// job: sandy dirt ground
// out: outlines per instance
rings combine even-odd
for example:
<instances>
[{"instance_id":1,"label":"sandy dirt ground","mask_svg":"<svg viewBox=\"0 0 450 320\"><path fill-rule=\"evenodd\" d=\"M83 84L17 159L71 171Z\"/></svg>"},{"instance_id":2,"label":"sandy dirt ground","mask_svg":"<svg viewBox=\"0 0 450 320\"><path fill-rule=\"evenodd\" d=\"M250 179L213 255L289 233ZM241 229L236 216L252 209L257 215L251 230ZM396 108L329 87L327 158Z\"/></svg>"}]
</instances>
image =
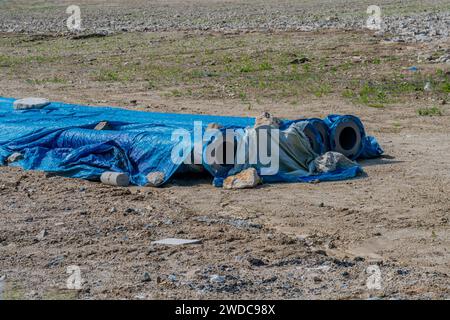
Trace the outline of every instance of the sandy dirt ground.
<instances>
[{"instance_id":1,"label":"sandy dirt ground","mask_svg":"<svg viewBox=\"0 0 450 320\"><path fill-rule=\"evenodd\" d=\"M346 59L357 61L378 57L382 60L363 70L360 63L339 70L326 92L305 92L284 96L275 88L258 100L259 91L246 86L245 79L238 78L246 94L245 98L213 90L204 95L205 83L184 80L149 89L144 86L146 79L101 81L90 73L101 68L105 59L125 55L125 60L140 59L140 54L126 49L136 35L120 35L112 45L108 38L77 40L66 38L38 38L4 33L0 53L0 95L17 97L33 95L45 96L52 100L95 105L110 105L148 111L255 116L266 110L282 118L321 117L331 113L352 114L361 117L369 134L376 136L385 151L383 158L361 161L365 173L358 178L346 181L312 184L265 184L255 189L231 191L213 187L209 176L177 176L162 188L131 187L127 188L110 187L94 182L51 176L10 167L0 167L0 280L0 299L193 299L240 299L446 299L450 298L450 200L450 124L449 95L445 90L429 93L421 91L402 92L395 100L371 105L343 94L352 85L339 78L383 80L393 68L408 76L407 66L418 65L427 77L439 70L440 81L449 81L449 64L417 61L417 54L448 50L449 41L427 44L391 43L367 33L323 31L314 33L238 34L231 36L237 41L247 38L283 37L283 42L306 50L309 57L328 57L332 65ZM167 237L202 239L202 244L180 246L153 245L152 241ZM83 283L82 290L67 290L68 266L80 266ZM202 38L210 35L194 33L161 33L156 35L161 42L174 43L173 38ZM99 43L95 50L70 53L65 49L95 42ZM367 285L375 275L370 274L374 267L380 271L380 289L370 289ZM33 54L49 57L42 49L49 46L59 59L35 60ZM434 106L440 110L433 116L421 116L417 111ZM198 64L201 59L197 51L188 53ZM231 79L212 80L218 88ZM345 37L349 43L339 46L336 37ZM255 48L251 44L246 50L259 52L264 45ZM32 77L47 71L52 78ZM219 42L230 36L213 34ZM19 64L14 57L25 57ZM45 237L37 237L45 229Z\"/></svg>"}]
</instances>

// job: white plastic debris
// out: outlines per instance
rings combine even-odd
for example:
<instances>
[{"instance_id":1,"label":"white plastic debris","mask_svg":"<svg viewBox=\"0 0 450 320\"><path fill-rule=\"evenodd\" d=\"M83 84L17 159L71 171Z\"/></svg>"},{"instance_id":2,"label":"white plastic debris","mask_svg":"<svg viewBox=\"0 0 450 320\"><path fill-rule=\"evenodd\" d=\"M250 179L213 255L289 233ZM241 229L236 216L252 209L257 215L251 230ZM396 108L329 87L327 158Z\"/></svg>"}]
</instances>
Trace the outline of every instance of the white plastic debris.
<instances>
[{"instance_id":1,"label":"white plastic debris","mask_svg":"<svg viewBox=\"0 0 450 320\"><path fill-rule=\"evenodd\" d=\"M108 172L104 172L101 176L100 178L101 182L108 185L125 187L129 186L129 177L126 173Z\"/></svg>"},{"instance_id":2,"label":"white plastic debris","mask_svg":"<svg viewBox=\"0 0 450 320\"><path fill-rule=\"evenodd\" d=\"M14 109L19 110L36 109L40 109L50 104L50 101L44 98L40 98L28 97L29 98L25 98L14 101L13 105Z\"/></svg>"},{"instance_id":3,"label":"white plastic debris","mask_svg":"<svg viewBox=\"0 0 450 320\"><path fill-rule=\"evenodd\" d=\"M21 153L17 152L16 152L12 154L7 158L7 161L9 164L12 163L22 160L24 157Z\"/></svg>"},{"instance_id":4,"label":"white plastic debris","mask_svg":"<svg viewBox=\"0 0 450 320\"><path fill-rule=\"evenodd\" d=\"M152 242L152 244L171 245L178 245L195 244L199 244L203 241L202 240L196 239L185 239L171 238L167 238L165 239L164 239Z\"/></svg>"},{"instance_id":5,"label":"white plastic debris","mask_svg":"<svg viewBox=\"0 0 450 320\"><path fill-rule=\"evenodd\" d=\"M100 122L95 126L94 130L101 131L106 130L110 130L111 128L110 124L106 121L102 121Z\"/></svg>"},{"instance_id":6,"label":"white plastic debris","mask_svg":"<svg viewBox=\"0 0 450 320\"><path fill-rule=\"evenodd\" d=\"M331 172L337 169L346 169L357 165L355 162L349 159L341 153L330 151L318 157L314 160L314 164L317 172L322 173Z\"/></svg>"}]
</instances>

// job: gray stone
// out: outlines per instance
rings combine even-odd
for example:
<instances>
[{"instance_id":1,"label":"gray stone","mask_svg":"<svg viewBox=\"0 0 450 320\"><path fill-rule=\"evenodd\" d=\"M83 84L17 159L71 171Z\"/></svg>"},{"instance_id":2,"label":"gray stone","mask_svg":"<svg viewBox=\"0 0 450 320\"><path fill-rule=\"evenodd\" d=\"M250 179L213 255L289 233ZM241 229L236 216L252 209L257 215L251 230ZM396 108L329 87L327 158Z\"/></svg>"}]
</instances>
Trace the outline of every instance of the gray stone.
<instances>
[{"instance_id":1,"label":"gray stone","mask_svg":"<svg viewBox=\"0 0 450 320\"><path fill-rule=\"evenodd\" d=\"M438 59L438 62L443 63L450 62L450 54L446 54L442 56Z\"/></svg>"},{"instance_id":2,"label":"gray stone","mask_svg":"<svg viewBox=\"0 0 450 320\"><path fill-rule=\"evenodd\" d=\"M177 276L174 274L172 274L168 276L168 280L172 281L170 282L174 282L178 281Z\"/></svg>"},{"instance_id":3,"label":"gray stone","mask_svg":"<svg viewBox=\"0 0 450 320\"><path fill-rule=\"evenodd\" d=\"M35 109L39 109L44 107L50 104L49 100L42 98L38 98L28 97L30 98L25 98L17 100L13 103L13 105L14 109L18 110Z\"/></svg>"},{"instance_id":4,"label":"gray stone","mask_svg":"<svg viewBox=\"0 0 450 320\"><path fill-rule=\"evenodd\" d=\"M40 231L36 237L37 242L38 241L41 241L45 239L45 238L48 234L47 230L45 229L44 229Z\"/></svg>"},{"instance_id":5,"label":"gray stone","mask_svg":"<svg viewBox=\"0 0 450 320\"><path fill-rule=\"evenodd\" d=\"M52 258L46 266L50 268L58 266L60 266L63 262L65 258L64 256L57 256L53 258Z\"/></svg>"},{"instance_id":6,"label":"gray stone","mask_svg":"<svg viewBox=\"0 0 450 320\"><path fill-rule=\"evenodd\" d=\"M303 1L272 1L268 7L267 1L253 1L251 5L241 1L229 1L226 6L211 6L198 1L198 5L194 5L189 1L185 3L178 2L174 5L160 6L156 1L141 1L141 15L133 15L136 6L117 6L86 12L90 18L82 20L82 31L72 35L72 39L86 39L106 36L119 32L146 32L190 30L209 30L229 35L259 31L314 31L325 29L360 30L366 19L361 7L355 6L354 2L343 3L342 11L336 12L335 6L330 5L330 1L315 1L306 7ZM448 10L443 10L439 5L423 4L428 10L418 11L414 9L383 16L382 31L401 41L419 41L444 40L449 34L448 24L450 17ZM57 6L43 10L0 10L0 32L41 34L50 33L69 33L66 24L61 22L67 19L66 13ZM207 21L199 21L198 17L208 17ZM148 16L152 12L159 12L155 15ZM125 19L130 14L134 19Z\"/></svg>"},{"instance_id":7,"label":"gray stone","mask_svg":"<svg viewBox=\"0 0 450 320\"><path fill-rule=\"evenodd\" d=\"M224 276L216 275L212 275L210 278L210 282L217 283L224 283L226 279Z\"/></svg>"},{"instance_id":8,"label":"gray stone","mask_svg":"<svg viewBox=\"0 0 450 320\"><path fill-rule=\"evenodd\" d=\"M398 269L397 272L398 275L405 276L409 274L410 272L409 270L405 269Z\"/></svg>"},{"instance_id":9,"label":"gray stone","mask_svg":"<svg viewBox=\"0 0 450 320\"><path fill-rule=\"evenodd\" d=\"M314 276L313 279L314 282L317 283L322 282L322 279L320 277L316 276Z\"/></svg>"},{"instance_id":10,"label":"gray stone","mask_svg":"<svg viewBox=\"0 0 450 320\"><path fill-rule=\"evenodd\" d=\"M150 282L151 280L150 274L148 272L144 272L142 279L142 282Z\"/></svg>"},{"instance_id":11,"label":"gray stone","mask_svg":"<svg viewBox=\"0 0 450 320\"><path fill-rule=\"evenodd\" d=\"M264 261L258 258L249 258L248 261L250 264L250 265L258 267L264 266L267 264Z\"/></svg>"}]
</instances>

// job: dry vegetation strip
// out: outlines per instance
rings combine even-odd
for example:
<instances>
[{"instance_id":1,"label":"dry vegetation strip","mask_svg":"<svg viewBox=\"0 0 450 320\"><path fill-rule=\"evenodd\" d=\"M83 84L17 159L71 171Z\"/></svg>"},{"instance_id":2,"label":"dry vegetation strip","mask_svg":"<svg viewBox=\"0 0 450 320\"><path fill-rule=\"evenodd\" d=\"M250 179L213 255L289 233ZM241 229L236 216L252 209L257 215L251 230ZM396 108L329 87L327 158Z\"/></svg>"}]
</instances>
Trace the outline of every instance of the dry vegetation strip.
<instances>
[{"instance_id":1,"label":"dry vegetation strip","mask_svg":"<svg viewBox=\"0 0 450 320\"><path fill-rule=\"evenodd\" d=\"M0 68L4 78L21 81L25 85L52 85L57 90L66 90L80 83L121 83L125 85L156 92L167 97L185 97L203 99L235 98L250 104L258 103L263 100L286 101L295 105L301 99L312 99L330 95L335 95L357 105L381 108L410 99L426 99L431 95L436 100L445 98L450 91L448 67L438 65L421 69L415 50L404 50L405 45L383 42L366 34L340 32L310 33L255 33L236 35L168 33L127 33L104 37L95 37L84 39L61 37L4 36L0 38ZM418 72L407 70L412 64L420 67ZM431 92L424 92L424 86L429 81L431 85Z\"/></svg>"}]
</instances>

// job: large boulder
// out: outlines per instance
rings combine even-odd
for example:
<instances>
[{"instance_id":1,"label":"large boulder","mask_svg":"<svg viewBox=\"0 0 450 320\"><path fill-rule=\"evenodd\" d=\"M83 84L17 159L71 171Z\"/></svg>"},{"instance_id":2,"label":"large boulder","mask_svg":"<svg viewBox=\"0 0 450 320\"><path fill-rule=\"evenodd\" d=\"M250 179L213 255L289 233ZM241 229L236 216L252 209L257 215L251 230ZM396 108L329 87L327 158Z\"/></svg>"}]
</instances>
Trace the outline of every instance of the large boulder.
<instances>
[{"instance_id":1,"label":"large boulder","mask_svg":"<svg viewBox=\"0 0 450 320\"><path fill-rule=\"evenodd\" d=\"M253 188L262 183L261 179L257 172L253 167L248 169L244 170L237 174L226 178L223 183L223 189L238 189Z\"/></svg>"}]
</instances>

